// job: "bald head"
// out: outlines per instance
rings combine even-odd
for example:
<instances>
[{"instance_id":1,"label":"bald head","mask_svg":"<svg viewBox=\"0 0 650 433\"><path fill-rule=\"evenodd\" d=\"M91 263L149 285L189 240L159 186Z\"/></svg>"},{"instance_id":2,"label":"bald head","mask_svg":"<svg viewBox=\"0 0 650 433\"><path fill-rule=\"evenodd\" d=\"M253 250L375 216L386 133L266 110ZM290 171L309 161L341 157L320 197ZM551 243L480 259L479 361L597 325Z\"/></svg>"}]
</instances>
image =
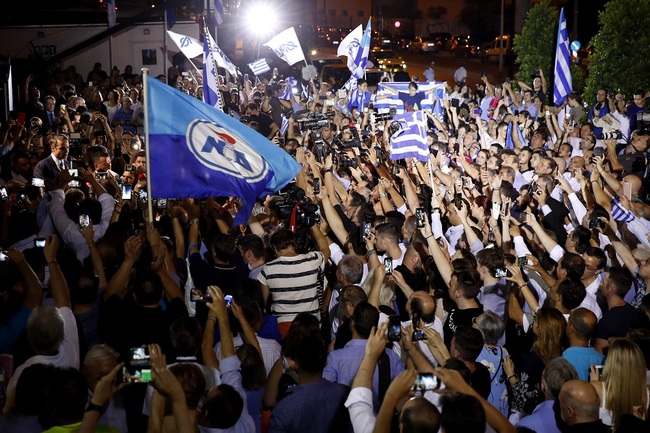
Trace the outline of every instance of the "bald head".
<instances>
[{"instance_id":1,"label":"bald head","mask_svg":"<svg viewBox=\"0 0 650 433\"><path fill-rule=\"evenodd\" d=\"M440 413L435 405L434 405L423 397L409 399L404 405L400 413L399 421L402 427L400 431L410 432L415 431L429 431L434 432L439 430L441 420Z\"/></svg>"},{"instance_id":2,"label":"bald head","mask_svg":"<svg viewBox=\"0 0 650 433\"><path fill-rule=\"evenodd\" d=\"M559 395L561 414L562 418L567 424L571 425L596 421L599 419L599 398L593 385L587 382L579 380L569 380L562 387Z\"/></svg>"},{"instance_id":3,"label":"bald head","mask_svg":"<svg viewBox=\"0 0 650 433\"><path fill-rule=\"evenodd\" d=\"M591 311L583 307L575 309L571 312L568 323L572 329L574 337L583 341L588 341L593 336L597 323L597 316Z\"/></svg>"},{"instance_id":4,"label":"bald head","mask_svg":"<svg viewBox=\"0 0 650 433\"><path fill-rule=\"evenodd\" d=\"M436 304L434 298L428 293L424 291L416 291L412 293L407 302L407 311L409 311L412 317L417 314L425 323L432 323L435 319Z\"/></svg>"}]
</instances>

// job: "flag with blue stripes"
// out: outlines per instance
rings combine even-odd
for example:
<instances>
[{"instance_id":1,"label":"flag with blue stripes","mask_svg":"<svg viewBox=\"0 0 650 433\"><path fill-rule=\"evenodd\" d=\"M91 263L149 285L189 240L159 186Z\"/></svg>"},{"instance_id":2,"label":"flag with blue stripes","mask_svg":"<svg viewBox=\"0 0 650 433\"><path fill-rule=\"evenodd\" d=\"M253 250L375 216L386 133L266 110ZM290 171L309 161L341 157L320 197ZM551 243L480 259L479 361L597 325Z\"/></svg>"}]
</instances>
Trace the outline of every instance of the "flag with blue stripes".
<instances>
[{"instance_id":1,"label":"flag with blue stripes","mask_svg":"<svg viewBox=\"0 0 650 433\"><path fill-rule=\"evenodd\" d=\"M515 148L515 144L512 137L513 129L515 129L519 139L522 144L526 146L526 141L524 137L522 132L519 127L514 127L514 122L509 122L507 129L506 140L505 142L506 148L513 149Z\"/></svg>"},{"instance_id":2,"label":"flag with blue stripes","mask_svg":"<svg viewBox=\"0 0 650 433\"><path fill-rule=\"evenodd\" d=\"M289 127L289 121L285 115L284 114L281 114L281 119L280 132L283 137L286 133Z\"/></svg>"},{"instance_id":3,"label":"flag with blue stripes","mask_svg":"<svg viewBox=\"0 0 650 433\"><path fill-rule=\"evenodd\" d=\"M383 88L383 84L400 92L408 93L408 82L385 82L379 84L375 99L374 107L379 113L386 112L392 107L396 108L398 114L404 113L404 104L399 98L398 94L394 94ZM423 100L421 110L430 110L437 117L442 119L443 113L442 104L436 104L431 96L434 96L435 100L442 100L445 95L445 82L418 82L418 91L427 91L433 88L435 89L434 93ZM385 98L376 98L381 95L385 95Z\"/></svg>"},{"instance_id":4,"label":"flag with blue stripes","mask_svg":"<svg viewBox=\"0 0 650 433\"><path fill-rule=\"evenodd\" d=\"M246 223L254 204L257 199L278 191L293 179L302 167L287 153L275 145L265 137L233 118L155 79L149 79L148 84L146 106L149 117L149 138L150 165L148 172L153 198L200 198L217 196L224 197L232 196L241 198L243 204L235 219L235 224Z\"/></svg>"},{"instance_id":5,"label":"flag with blue stripes","mask_svg":"<svg viewBox=\"0 0 650 433\"><path fill-rule=\"evenodd\" d=\"M267 62L265 58L260 59L248 64L249 67L255 76L258 76L262 74L271 70L271 69Z\"/></svg>"},{"instance_id":6,"label":"flag with blue stripes","mask_svg":"<svg viewBox=\"0 0 650 433\"><path fill-rule=\"evenodd\" d=\"M223 0L215 0L214 3L214 15L216 24L219 25L223 23L224 19L224 15Z\"/></svg>"},{"instance_id":7,"label":"flag with blue stripes","mask_svg":"<svg viewBox=\"0 0 650 433\"><path fill-rule=\"evenodd\" d=\"M625 222L625 223L633 221L635 218L632 212L623 207L618 200L614 198L611 205L611 212L612 218L616 221L621 222Z\"/></svg>"},{"instance_id":8,"label":"flag with blue stripes","mask_svg":"<svg viewBox=\"0 0 650 433\"><path fill-rule=\"evenodd\" d=\"M297 85L299 83L298 82L294 77L290 76L291 77L287 77L284 81L284 89L282 93L277 95L278 99L287 100L292 100L293 96L293 87Z\"/></svg>"},{"instance_id":9,"label":"flag with blue stripes","mask_svg":"<svg viewBox=\"0 0 650 433\"><path fill-rule=\"evenodd\" d=\"M396 160L410 158L416 158L421 161L426 162L429 158L429 150L427 142L427 121L426 114L422 111L410 112L396 115L392 121L399 122L401 128L390 139L390 160Z\"/></svg>"},{"instance_id":10,"label":"flag with blue stripes","mask_svg":"<svg viewBox=\"0 0 650 433\"><path fill-rule=\"evenodd\" d=\"M223 110L223 103L219 89L218 80L217 64L213 55L214 53L211 47L212 38L206 28L206 32L204 42L203 69L203 99L205 103L220 110Z\"/></svg>"},{"instance_id":11,"label":"flag with blue stripes","mask_svg":"<svg viewBox=\"0 0 650 433\"><path fill-rule=\"evenodd\" d=\"M360 45L356 52L354 60L354 64L355 68L352 70L352 74L355 78L360 79L364 77L369 53L371 40L372 36L371 29L371 19L369 19L361 40Z\"/></svg>"},{"instance_id":12,"label":"flag with blue stripes","mask_svg":"<svg viewBox=\"0 0 650 433\"><path fill-rule=\"evenodd\" d=\"M557 38L557 42L554 73L554 103L558 106L562 104L566 98L568 94L572 92L572 82L568 31L563 7L560 14Z\"/></svg>"}]
</instances>

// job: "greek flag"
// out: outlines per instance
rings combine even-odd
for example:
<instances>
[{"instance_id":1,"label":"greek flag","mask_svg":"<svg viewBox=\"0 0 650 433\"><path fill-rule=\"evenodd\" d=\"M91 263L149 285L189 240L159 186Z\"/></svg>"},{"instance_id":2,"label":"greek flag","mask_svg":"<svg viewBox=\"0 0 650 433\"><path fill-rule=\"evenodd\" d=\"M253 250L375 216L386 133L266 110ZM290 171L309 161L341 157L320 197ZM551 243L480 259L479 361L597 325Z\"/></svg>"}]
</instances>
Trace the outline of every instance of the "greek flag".
<instances>
[{"instance_id":1,"label":"greek flag","mask_svg":"<svg viewBox=\"0 0 650 433\"><path fill-rule=\"evenodd\" d=\"M108 23L108 27L110 28L115 26L116 24L115 0L109 0L107 1Z\"/></svg>"},{"instance_id":2,"label":"greek flag","mask_svg":"<svg viewBox=\"0 0 650 433\"><path fill-rule=\"evenodd\" d=\"M381 113L386 112L392 107L396 108L398 114L404 113L404 103L399 98L399 94L394 94L383 88L384 84L403 93L408 93L408 82L383 82L378 85L376 96L383 95L388 96L381 99L375 97L374 108ZM434 98L428 97L423 100L420 109L425 110L430 110L437 117L441 118L443 110L441 104L436 104L434 100L442 100L445 94L445 82L418 82L418 91L422 91L426 92L432 88L436 88L433 94Z\"/></svg>"},{"instance_id":3,"label":"greek flag","mask_svg":"<svg viewBox=\"0 0 650 433\"><path fill-rule=\"evenodd\" d=\"M409 112L395 116L392 122L399 122L401 129L394 134L390 139L391 148L390 157L391 160L396 160L408 158L416 158L421 161L426 162L429 158L429 151L427 141L427 123L426 114L421 110L416 112Z\"/></svg>"},{"instance_id":4,"label":"greek flag","mask_svg":"<svg viewBox=\"0 0 650 433\"><path fill-rule=\"evenodd\" d=\"M623 222L627 223L633 221L635 218L632 212L623 207L617 199L612 199L611 209L611 213L612 217L615 221Z\"/></svg>"},{"instance_id":5,"label":"greek flag","mask_svg":"<svg viewBox=\"0 0 650 433\"><path fill-rule=\"evenodd\" d=\"M223 103L219 89L218 79L217 64L211 44L215 44L206 27L206 32L204 42L203 69L203 99L205 103L211 106L223 111Z\"/></svg>"},{"instance_id":6,"label":"greek flag","mask_svg":"<svg viewBox=\"0 0 650 433\"><path fill-rule=\"evenodd\" d=\"M515 148L515 146L512 134L513 134L513 129L515 129L517 134L520 141L524 145L526 145L526 141L524 137L522 132L518 126L513 126L514 122L510 121L507 127L506 142L506 148L513 149Z\"/></svg>"},{"instance_id":7,"label":"greek flag","mask_svg":"<svg viewBox=\"0 0 650 433\"><path fill-rule=\"evenodd\" d=\"M229 116L155 79L148 79L145 107L149 114L149 135L148 139L151 162L148 174L153 198L186 198L225 197L232 196L241 198L242 206L236 216L235 224L245 224L257 199L278 191L293 179L302 167L286 152L273 144L268 139Z\"/></svg>"},{"instance_id":8,"label":"greek flag","mask_svg":"<svg viewBox=\"0 0 650 433\"><path fill-rule=\"evenodd\" d=\"M258 76L264 73L269 71L271 69L267 62L265 58L260 59L248 64L249 68L250 68L254 75Z\"/></svg>"},{"instance_id":9,"label":"greek flag","mask_svg":"<svg viewBox=\"0 0 650 433\"><path fill-rule=\"evenodd\" d=\"M355 78L360 79L364 77L369 53L371 40L372 36L371 29L371 19L369 19L365 30L361 39L360 46L357 50L354 60L354 69L352 70L352 74Z\"/></svg>"},{"instance_id":10,"label":"greek flag","mask_svg":"<svg viewBox=\"0 0 650 433\"><path fill-rule=\"evenodd\" d=\"M224 15L223 0L215 0L214 3L214 13L216 24L219 25L223 23L224 19Z\"/></svg>"},{"instance_id":11,"label":"greek flag","mask_svg":"<svg viewBox=\"0 0 650 433\"><path fill-rule=\"evenodd\" d=\"M558 106L562 104L566 98L568 94L572 92L572 81L570 65L570 58L568 34L564 10L562 7L560 14L559 24L557 38L557 42L554 73L554 103Z\"/></svg>"},{"instance_id":12,"label":"greek flag","mask_svg":"<svg viewBox=\"0 0 650 433\"><path fill-rule=\"evenodd\" d=\"M280 128L280 132L283 137L286 133L289 127L289 121L285 115L283 114L281 114L281 119L282 119Z\"/></svg>"},{"instance_id":13,"label":"greek flag","mask_svg":"<svg viewBox=\"0 0 650 433\"><path fill-rule=\"evenodd\" d=\"M282 94L278 95L278 99L287 100L292 100L293 96L293 86L297 86L298 82L294 77L290 76L283 81L285 81L285 85L284 90Z\"/></svg>"}]
</instances>

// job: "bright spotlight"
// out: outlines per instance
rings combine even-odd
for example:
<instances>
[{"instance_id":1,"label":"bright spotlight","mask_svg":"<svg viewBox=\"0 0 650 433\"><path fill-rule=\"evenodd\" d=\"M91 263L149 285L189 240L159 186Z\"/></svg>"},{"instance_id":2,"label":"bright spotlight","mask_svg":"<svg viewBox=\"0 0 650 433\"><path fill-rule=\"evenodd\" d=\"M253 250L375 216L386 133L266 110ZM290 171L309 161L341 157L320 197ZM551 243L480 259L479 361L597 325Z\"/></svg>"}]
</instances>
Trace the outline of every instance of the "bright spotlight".
<instances>
[{"instance_id":1,"label":"bright spotlight","mask_svg":"<svg viewBox=\"0 0 650 433\"><path fill-rule=\"evenodd\" d=\"M255 4L251 4L247 9L246 18L247 16L247 25L250 32L260 37L272 33L276 25L276 16L275 9L266 3L257 3Z\"/></svg>"}]
</instances>

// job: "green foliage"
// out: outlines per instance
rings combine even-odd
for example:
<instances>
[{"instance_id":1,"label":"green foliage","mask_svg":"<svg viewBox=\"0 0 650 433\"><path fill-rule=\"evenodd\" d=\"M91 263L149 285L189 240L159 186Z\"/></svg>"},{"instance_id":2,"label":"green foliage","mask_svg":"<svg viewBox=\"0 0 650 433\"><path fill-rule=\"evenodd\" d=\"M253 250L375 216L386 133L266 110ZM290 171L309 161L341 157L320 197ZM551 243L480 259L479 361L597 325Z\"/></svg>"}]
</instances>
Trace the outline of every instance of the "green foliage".
<instances>
[{"instance_id":1,"label":"green foliage","mask_svg":"<svg viewBox=\"0 0 650 433\"><path fill-rule=\"evenodd\" d=\"M586 86L582 98L590 104L594 104L597 91L603 87L617 91L618 89L630 99L636 89L650 89L650 77L648 66L650 53L650 0L612 0L606 4L605 8L599 15L600 30L592 40L590 45L594 50L589 63L588 70L589 74L586 81Z\"/></svg>"},{"instance_id":2,"label":"green foliage","mask_svg":"<svg viewBox=\"0 0 650 433\"><path fill-rule=\"evenodd\" d=\"M516 63L520 65L519 70L515 76L518 81L522 81L530 85L532 84L531 76L535 70L541 69L547 81L548 90L552 93L552 75L559 14L557 9L550 6L549 0L542 0L527 13L521 34L515 37L513 48L516 55Z\"/></svg>"},{"instance_id":3,"label":"green foliage","mask_svg":"<svg viewBox=\"0 0 650 433\"><path fill-rule=\"evenodd\" d=\"M573 92L579 95L584 91L587 74L584 68L579 66L575 64L572 64L571 68L572 82L572 86Z\"/></svg>"}]
</instances>

